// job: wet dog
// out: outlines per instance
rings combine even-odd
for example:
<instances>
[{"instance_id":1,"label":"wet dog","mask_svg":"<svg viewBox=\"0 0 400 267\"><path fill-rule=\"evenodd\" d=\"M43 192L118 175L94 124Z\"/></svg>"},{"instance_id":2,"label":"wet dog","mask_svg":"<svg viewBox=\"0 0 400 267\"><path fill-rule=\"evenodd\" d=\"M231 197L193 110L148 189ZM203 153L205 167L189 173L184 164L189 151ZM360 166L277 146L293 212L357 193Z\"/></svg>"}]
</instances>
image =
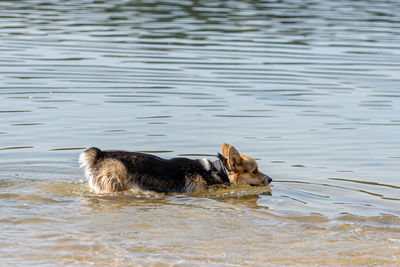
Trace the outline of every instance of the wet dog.
<instances>
[{"instance_id":1,"label":"wet dog","mask_svg":"<svg viewBox=\"0 0 400 267\"><path fill-rule=\"evenodd\" d=\"M171 193L169 192L184 193L192 193L205 191L209 185L229 183L235 185L268 185L273 180L259 171L257 163L252 157L239 154L236 148L225 143L222 146L222 155L218 153L218 160L212 162L207 159L196 159L180 158L164 159L150 154L135 152L113 151L106 152L94 147L88 149L80 155L79 161L85 170L85 175L89 181L89 186L97 193L117 193L132 189L150 190L158 192Z\"/></svg>"}]
</instances>

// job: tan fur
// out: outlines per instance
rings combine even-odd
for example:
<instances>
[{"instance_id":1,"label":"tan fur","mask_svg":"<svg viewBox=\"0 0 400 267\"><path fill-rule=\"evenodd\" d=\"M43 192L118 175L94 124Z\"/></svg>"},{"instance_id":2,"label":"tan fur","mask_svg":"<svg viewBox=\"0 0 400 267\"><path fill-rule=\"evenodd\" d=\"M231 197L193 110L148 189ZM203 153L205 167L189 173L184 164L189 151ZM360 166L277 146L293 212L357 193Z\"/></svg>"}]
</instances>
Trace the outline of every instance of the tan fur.
<instances>
[{"instance_id":1,"label":"tan fur","mask_svg":"<svg viewBox=\"0 0 400 267\"><path fill-rule=\"evenodd\" d=\"M229 144L225 143L223 143L222 146L222 155L227 158L228 158L229 152L229 147L231 147Z\"/></svg>"},{"instance_id":2,"label":"tan fur","mask_svg":"<svg viewBox=\"0 0 400 267\"><path fill-rule=\"evenodd\" d=\"M230 182L235 185L245 185L252 184L254 185L267 184L267 182L264 174L259 171L257 162L250 156L240 154L236 148L226 143L222 144L222 153L227 159L228 166L231 171L228 175Z\"/></svg>"},{"instance_id":3,"label":"tan fur","mask_svg":"<svg viewBox=\"0 0 400 267\"><path fill-rule=\"evenodd\" d=\"M118 192L125 191L131 188L132 186L129 179L128 172L126 168L121 161L114 159L109 158L104 160L99 164L101 164L93 175L89 176L89 183L90 187L94 189L96 193L113 193Z\"/></svg>"}]
</instances>

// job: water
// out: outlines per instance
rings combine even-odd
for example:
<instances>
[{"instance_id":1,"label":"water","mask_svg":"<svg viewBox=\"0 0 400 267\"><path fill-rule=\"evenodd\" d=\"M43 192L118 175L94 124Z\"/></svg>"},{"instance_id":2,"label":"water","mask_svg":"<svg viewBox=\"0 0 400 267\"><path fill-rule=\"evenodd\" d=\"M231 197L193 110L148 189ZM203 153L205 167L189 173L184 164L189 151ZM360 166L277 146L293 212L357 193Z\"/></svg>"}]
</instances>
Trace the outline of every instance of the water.
<instances>
[{"instance_id":1,"label":"water","mask_svg":"<svg viewBox=\"0 0 400 267\"><path fill-rule=\"evenodd\" d=\"M400 6L397 1L296 1L40 1L0 1L0 208L0 256L2 264L69 265L232 265L394 265L400 263L400 163L400 75ZM94 145L102 148L152 152L162 157L185 156L195 158L217 154L223 141L235 145L240 152L255 157L261 170L275 179L270 188L245 187L216 189L203 196L128 194L120 197L98 196L90 192L78 166L78 155L86 148Z\"/></svg>"}]
</instances>

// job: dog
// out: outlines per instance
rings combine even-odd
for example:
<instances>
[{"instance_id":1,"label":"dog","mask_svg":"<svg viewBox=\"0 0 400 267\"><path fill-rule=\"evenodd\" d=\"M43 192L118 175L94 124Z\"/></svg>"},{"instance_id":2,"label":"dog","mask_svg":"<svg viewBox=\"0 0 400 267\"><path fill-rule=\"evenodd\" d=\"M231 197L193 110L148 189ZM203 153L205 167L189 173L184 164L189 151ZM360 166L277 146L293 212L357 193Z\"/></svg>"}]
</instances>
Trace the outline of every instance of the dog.
<instances>
[{"instance_id":1,"label":"dog","mask_svg":"<svg viewBox=\"0 0 400 267\"><path fill-rule=\"evenodd\" d=\"M212 162L207 159L196 159L180 158L164 159L150 154L135 152L113 151L103 151L98 148L94 147L88 149L81 154L79 160L81 166L85 171L85 175L88 179L90 188L96 193L103 194L124 192L132 189L149 190L162 193L190 193L205 192L208 186L217 184L248 185L268 185L272 182L271 178L259 171L257 163L252 157L240 154L236 148L226 143L222 144L222 155L218 153L218 160Z\"/></svg>"}]
</instances>

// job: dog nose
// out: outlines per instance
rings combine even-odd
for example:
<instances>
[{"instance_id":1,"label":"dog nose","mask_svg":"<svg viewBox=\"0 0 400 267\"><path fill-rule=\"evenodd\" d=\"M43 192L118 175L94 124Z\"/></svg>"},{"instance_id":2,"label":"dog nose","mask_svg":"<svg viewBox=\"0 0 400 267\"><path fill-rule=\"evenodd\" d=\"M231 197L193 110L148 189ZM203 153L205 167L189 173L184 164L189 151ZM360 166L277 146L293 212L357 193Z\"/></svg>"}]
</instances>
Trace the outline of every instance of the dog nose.
<instances>
[{"instance_id":1,"label":"dog nose","mask_svg":"<svg viewBox=\"0 0 400 267\"><path fill-rule=\"evenodd\" d=\"M273 181L272 178L268 177L270 176L264 175L265 177L266 182L267 180L267 185L271 183Z\"/></svg>"}]
</instances>

